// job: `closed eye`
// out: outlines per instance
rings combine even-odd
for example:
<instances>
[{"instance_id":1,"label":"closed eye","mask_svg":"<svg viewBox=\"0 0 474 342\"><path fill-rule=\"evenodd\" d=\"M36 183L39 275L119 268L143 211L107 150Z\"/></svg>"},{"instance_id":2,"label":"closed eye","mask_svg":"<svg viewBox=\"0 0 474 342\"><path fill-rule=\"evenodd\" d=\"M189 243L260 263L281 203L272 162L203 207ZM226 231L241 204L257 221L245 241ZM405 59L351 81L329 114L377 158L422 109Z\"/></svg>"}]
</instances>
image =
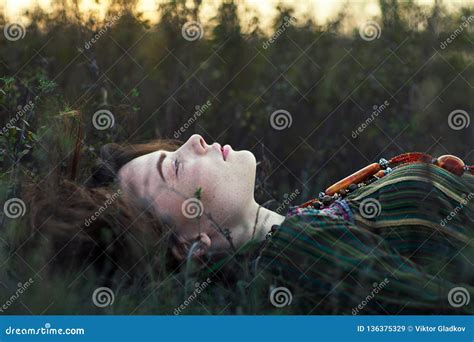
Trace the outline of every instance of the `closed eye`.
<instances>
[{"instance_id":1,"label":"closed eye","mask_svg":"<svg viewBox=\"0 0 474 342\"><path fill-rule=\"evenodd\" d=\"M178 177L178 173L180 164L181 163L179 159L175 159L174 162L175 173L176 177Z\"/></svg>"}]
</instances>

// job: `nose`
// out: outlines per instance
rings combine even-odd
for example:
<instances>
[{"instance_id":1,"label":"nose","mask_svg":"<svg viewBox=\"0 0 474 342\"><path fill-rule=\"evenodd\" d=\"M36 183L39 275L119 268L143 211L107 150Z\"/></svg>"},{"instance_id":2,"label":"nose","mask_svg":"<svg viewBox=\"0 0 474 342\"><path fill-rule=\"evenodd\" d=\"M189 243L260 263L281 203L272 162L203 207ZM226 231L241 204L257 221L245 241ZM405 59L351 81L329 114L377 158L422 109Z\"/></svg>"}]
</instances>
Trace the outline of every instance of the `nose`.
<instances>
[{"instance_id":1,"label":"nose","mask_svg":"<svg viewBox=\"0 0 474 342\"><path fill-rule=\"evenodd\" d=\"M198 134L195 134L190 137L186 143L187 147L191 149L193 151L198 154L204 154L206 151L208 147L203 137Z\"/></svg>"}]
</instances>

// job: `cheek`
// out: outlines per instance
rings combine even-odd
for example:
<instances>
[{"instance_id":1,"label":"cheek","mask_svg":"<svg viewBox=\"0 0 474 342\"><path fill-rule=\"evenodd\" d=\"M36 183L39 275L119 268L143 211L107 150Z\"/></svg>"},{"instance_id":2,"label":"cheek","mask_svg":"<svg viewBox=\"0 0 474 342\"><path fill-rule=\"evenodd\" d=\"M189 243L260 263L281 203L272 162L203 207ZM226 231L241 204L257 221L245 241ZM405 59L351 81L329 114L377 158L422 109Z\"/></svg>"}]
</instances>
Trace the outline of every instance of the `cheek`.
<instances>
[{"instance_id":1,"label":"cheek","mask_svg":"<svg viewBox=\"0 0 474 342\"><path fill-rule=\"evenodd\" d=\"M212 216L217 220L222 221L222 212L208 204L209 203L204 197L201 202L191 196L187 197L179 196L172 192L162 192L156 201L156 210L158 211L158 215L163 218L165 217L170 220L170 224L175 233L186 239L191 239L196 237L201 230L205 221L205 216L199 220L204 211L206 213L212 213Z\"/></svg>"},{"instance_id":2,"label":"cheek","mask_svg":"<svg viewBox=\"0 0 474 342\"><path fill-rule=\"evenodd\" d=\"M231 160L225 163L221 162L217 162L213 159L203 159L196 162L189 166L186 175L182 180L180 185L187 195L192 196L197 188L202 188L203 193L212 194L222 191L231 191L237 189L242 189L246 190L253 189L255 181L256 165L256 161L254 155L248 151L239 151L234 153Z\"/></svg>"},{"instance_id":3,"label":"cheek","mask_svg":"<svg viewBox=\"0 0 474 342\"><path fill-rule=\"evenodd\" d=\"M162 191L155 201L155 210L159 217L163 218L167 218L171 220L170 224L174 225L179 233L185 232L194 221L201 209L199 203L193 199L189 199L170 191ZM183 231L180 230L182 227Z\"/></svg>"},{"instance_id":4,"label":"cheek","mask_svg":"<svg viewBox=\"0 0 474 342\"><path fill-rule=\"evenodd\" d=\"M221 170L211 163L202 162L200 163L196 163L189 167L185 176L180 182L179 187L182 193L187 197L195 197L196 192L200 189L200 194L204 199L204 196L208 198L217 192L218 188L218 185L224 177Z\"/></svg>"},{"instance_id":5,"label":"cheek","mask_svg":"<svg viewBox=\"0 0 474 342\"><path fill-rule=\"evenodd\" d=\"M232 187L242 193L253 193L255 183L256 167L256 161L254 155L248 151L240 151L235 153L234 157L229 163L226 169L226 173L225 178Z\"/></svg>"},{"instance_id":6,"label":"cheek","mask_svg":"<svg viewBox=\"0 0 474 342\"><path fill-rule=\"evenodd\" d=\"M239 212L243 207L248 205L253 199L255 182L255 159L251 153L238 152L242 155L234 156L237 157L227 164L224 164L223 167L210 169L209 174L203 177L203 194L210 197L202 197L209 200L209 204L211 208L217 211L225 211L229 215L233 211ZM210 190L206 194L206 188Z\"/></svg>"},{"instance_id":7,"label":"cheek","mask_svg":"<svg viewBox=\"0 0 474 342\"><path fill-rule=\"evenodd\" d=\"M255 157L249 151L242 151L237 153L231 162L226 164L222 163L217 163L213 160L204 159L187 166L186 176L182 178L176 190L184 196L172 201L170 196L164 196L166 206L173 217L179 217L185 219L181 211L182 204L188 198L194 197L197 190L201 188L200 196L204 211L213 215L213 217L219 220L239 214L245 206L247 206L253 198L255 178L255 170L256 166Z\"/></svg>"}]
</instances>

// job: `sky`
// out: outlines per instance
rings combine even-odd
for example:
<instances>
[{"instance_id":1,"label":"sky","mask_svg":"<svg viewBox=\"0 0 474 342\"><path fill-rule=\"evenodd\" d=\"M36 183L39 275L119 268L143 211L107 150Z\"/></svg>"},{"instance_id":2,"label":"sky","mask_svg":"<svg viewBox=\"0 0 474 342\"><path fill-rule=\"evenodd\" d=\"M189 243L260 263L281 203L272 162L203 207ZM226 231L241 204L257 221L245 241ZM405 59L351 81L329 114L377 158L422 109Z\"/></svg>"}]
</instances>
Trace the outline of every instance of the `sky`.
<instances>
[{"instance_id":1,"label":"sky","mask_svg":"<svg viewBox=\"0 0 474 342\"><path fill-rule=\"evenodd\" d=\"M353 1L331 0L237 0L240 17L245 28L246 21L257 15L262 28L270 28L277 13L276 6L280 4L291 6L295 10L294 15L297 19L311 19L320 25L335 17L342 8L350 8L351 15L359 20L369 20L375 18L379 13L378 0L357 0ZM2 6L9 20L22 21L22 13L36 4L46 10L53 10L54 0L0 0ZM82 13L93 13L100 17L104 17L109 0L77 0ZM157 21L157 6L165 0L138 0L138 10L144 14L144 18L153 23ZM201 22L206 23L213 17L221 1L217 0L203 0L200 16ZM449 9L474 4L474 0L444 0L444 5ZM435 0L415 0L417 4L432 6ZM188 0L191 7L194 1Z\"/></svg>"}]
</instances>

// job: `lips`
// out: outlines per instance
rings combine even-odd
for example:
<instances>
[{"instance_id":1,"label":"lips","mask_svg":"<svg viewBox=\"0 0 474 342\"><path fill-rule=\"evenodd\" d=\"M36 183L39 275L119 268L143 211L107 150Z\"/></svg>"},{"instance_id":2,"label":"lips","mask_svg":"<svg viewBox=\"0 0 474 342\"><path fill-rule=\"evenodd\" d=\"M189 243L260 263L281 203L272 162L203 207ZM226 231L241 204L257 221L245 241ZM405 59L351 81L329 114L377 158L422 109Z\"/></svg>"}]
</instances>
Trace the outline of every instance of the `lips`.
<instances>
[{"instance_id":1,"label":"lips","mask_svg":"<svg viewBox=\"0 0 474 342\"><path fill-rule=\"evenodd\" d=\"M226 161L227 160L228 156L232 149L230 145L226 145L222 147L219 143L214 143L212 146L218 150L219 150L222 156L224 161Z\"/></svg>"},{"instance_id":2,"label":"lips","mask_svg":"<svg viewBox=\"0 0 474 342\"><path fill-rule=\"evenodd\" d=\"M226 161L231 149L230 145L226 145L221 149L224 160Z\"/></svg>"}]
</instances>

